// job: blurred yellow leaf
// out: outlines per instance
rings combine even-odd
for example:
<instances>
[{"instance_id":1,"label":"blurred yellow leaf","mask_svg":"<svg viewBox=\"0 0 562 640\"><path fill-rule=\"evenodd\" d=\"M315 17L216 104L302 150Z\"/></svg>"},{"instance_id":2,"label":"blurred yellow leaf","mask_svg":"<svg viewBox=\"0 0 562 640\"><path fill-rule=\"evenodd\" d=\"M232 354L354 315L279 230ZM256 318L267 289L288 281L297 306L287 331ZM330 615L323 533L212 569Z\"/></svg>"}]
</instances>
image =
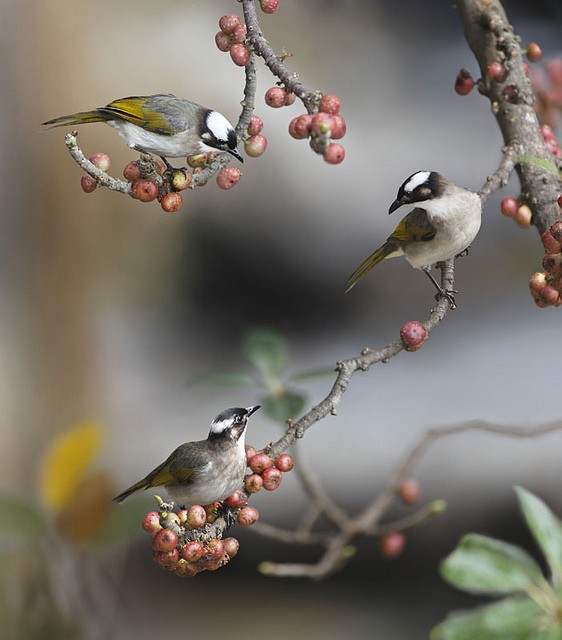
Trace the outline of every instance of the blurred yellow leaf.
<instances>
[{"instance_id":1,"label":"blurred yellow leaf","mask_svg":"<svg viewBox=\"0 0 562 640\"><path fill-rule=\"evenodd\" d=\"M72 498L83 480L86 471L99 449L102 438L102 430L96 422L85 422L79 424L56 439L45 454L40 475L40 494L45 505L54 512L60 511Z\"/></svg>"}]
</instances>

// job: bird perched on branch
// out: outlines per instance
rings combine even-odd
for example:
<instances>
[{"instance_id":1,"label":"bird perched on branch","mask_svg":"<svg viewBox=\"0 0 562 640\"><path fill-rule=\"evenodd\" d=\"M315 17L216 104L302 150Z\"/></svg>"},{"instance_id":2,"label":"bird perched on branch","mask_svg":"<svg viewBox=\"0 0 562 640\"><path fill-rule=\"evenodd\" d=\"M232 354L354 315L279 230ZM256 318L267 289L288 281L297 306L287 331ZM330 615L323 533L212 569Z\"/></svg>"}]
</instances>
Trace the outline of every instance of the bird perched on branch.
<instances>
[{"instance_id":1,"label":"bird perched on branch","mask_svg":"<svg viewBox=\"0 0 562 640\"><path fill-rule=\"evenodd\" d=\"M205 440L185 443L176 448L165 461L153 470L148 475L114 498L114 502L121 502L138 490L163 486L172 500L181 505L206 505L226 498L242 486L246 467L245 434L248 418L261 407L256 405L245 408L229 408L217 415L211 423L209 434Z\"/></svg>"},{"instance_id":2,"label":"bird perched on branch","mask_svg":"<svg viewBox=\"0 0 562 640\"><path fill-rule=\"evenodd\" d=\"M56 118L42 124L50 127L71 126L96 122L103 122L116 129L130 147L138 151L158 155L167 163L166 157L185 157L207 152L227 152L243 162L243 159L237 148L238 139L234 128L222 114L190 101L178 98L171 94L157 94L148 96L134 96L117 99L103 107Z\"/></svg>"},{"instance_id":3,"label":"bird perched on branch","mask_svg":"<svg viewBox=\"0 0 562 640\"><path fill-rule=\"evenodd\" d=\"M456 292L442 288L432 275L430 269L433 264L450 259L466 251L478 233L481 223L481 199L476 193L458 186L435 171L422 170L416 172L407 178L398 190L397 198L389 208L389 215L403 205L418 204L415 208L404 217L387 240L358 267L349 278L346 291L350 290L366 273L384 259L397 256L404 255L413 267L424 271L438 291L436 298L446 297L452 309L456 308L454 296Z\"/></svg>"}]
</instances>

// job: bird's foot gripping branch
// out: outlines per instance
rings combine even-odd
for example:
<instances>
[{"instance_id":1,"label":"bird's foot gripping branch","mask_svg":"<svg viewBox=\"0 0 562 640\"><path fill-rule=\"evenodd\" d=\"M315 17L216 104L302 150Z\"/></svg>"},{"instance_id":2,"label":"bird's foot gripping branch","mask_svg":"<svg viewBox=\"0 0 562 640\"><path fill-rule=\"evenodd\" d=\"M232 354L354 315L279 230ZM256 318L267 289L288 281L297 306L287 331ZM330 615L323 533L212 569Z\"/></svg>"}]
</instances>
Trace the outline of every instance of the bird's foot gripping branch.
<instances>
[{"instance_id":1,"label":"bird's foot gripping branch","mask_svg":"<svg viewBox=\"0 0 562 640\"><path fill-rule=\"evenodd\" d=\"M223 501L204 505L194 505L174 511L174 502L164 502L159 496L155 496L159 510L146 513L141 526L150 534L153 559L160 567L181 577L192 577L206 570L213 571L225 566L238 552L240 545L235 536L223 537L233 524L248 528L260 519L258 510L247 503L250 494L256 493L262 489L273 491L280 486L283 473L293 470L294 464L290 454L282 454L274 459L248 445L246 449L246 461L251 472L244 479L244 490L239 489Z\"/></svg>"}]
</instances>

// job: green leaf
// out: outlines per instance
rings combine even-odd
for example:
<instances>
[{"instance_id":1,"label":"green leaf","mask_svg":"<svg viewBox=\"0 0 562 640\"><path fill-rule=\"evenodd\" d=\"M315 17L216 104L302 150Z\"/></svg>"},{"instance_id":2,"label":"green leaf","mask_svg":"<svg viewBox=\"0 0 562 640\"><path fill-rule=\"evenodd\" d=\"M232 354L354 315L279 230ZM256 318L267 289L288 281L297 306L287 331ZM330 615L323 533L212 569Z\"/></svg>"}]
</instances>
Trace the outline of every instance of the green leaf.
<instances>
[{"instance_id":1,"label":"green leaf","mask_svg":"<svg viewBox=\"0 0 562 640\"><path fill-rule=\"evenodd\" d=\"M261 400L261 404L264 411L272 420L283 423L290 418L294 418L301 413L305 404L305 396L294 392L286 391L283 395L277 396L270 395L266 396Z\"/></svg>"},{"instance_id":2,"label":"green leaf","mask_svg":"<svg viewBox=\"0 0 562 640\"><path fill-rule=\"evenodd\" d=\"M544 580L539 567L527 553L518 547L499 540L476 534L465 535L455 550L442 562L440 570L443 578L458 588L474 593L497 594L510 594L520 592L527 592L535 584L540 583Z\"/></svg>"},{"instance_id":3,"label":"green leaf","mask_svg":"<svg viewBox=\"0 0 562 640\"><path fill-rule=\"evenodd\" d=\"M515 487L521 508L528 526L551 568L554 585L562 585L562 523L552 512L546 504L536 496L522 488Z\"/></svg>"},{"instance_id":4,"label":"green leaf","mask_svg":"<svg viewBox=\"0 0 562 640\"><path fill-rule=\"evenodd\" d=\"M30 540L38 538L47 531L47 524L41 511L37 508L17 499L5 496L0 496L0 552L11 548L19 544L28 544Z\"/></svg>"},{"instance_id":5,"label":"green leaf","mask_svg":"<svg viewBox=\"0 0 562 640\"><path fill-rule=\"evenodd\" d=\"M543 613L535 602L527 598L507 598L496 603L479 607L469 611L453 612L441 623L430 632L430 640L531 640L546 640L550 637L546 635L531 635L537 632L543 619Z\"/></svg>"},{"instance_id":6,"label":"green leaf","mask_svg":"<svg viewBox=\"0 0 562 640\"><path fill-rule=\"evenodd\" d=\"M288 355L285 341L278 333L264 329L248 332L243 339L243 350L244 354L268 382L279 380L286 372L288 361Z\"/></svg>"},{"instance_id":7,"label":"green leaf","mask_svg":"<svg viewBox=\"0 0 562 640\"><path fill-rule=\"evenodd\" d=\"M516 163L521 164L527 164L536 166L541 168L549 172L558 177L559 176L559 172L558 168L555 163L545 159L534 156L523 155L516 158Z\"/></svg>"},{"instance_id":8,"label":"green leaf","mask_svg":"<svg viewBox=\"0 0 562 640\"><path fill-rule=\"evenodd\" d=\"M188 386L204 385L242 387L252 387L256 385L255 379L246 373L239 371L221 370L223 371L214 371L195 374L188 379Z\"/></svg>"},{"instance_id":9,"label":"green leaf","mask_svg":"<svg viewBox=\"0 0 562 640\"><path fill-rule=\"evenodd\" d=\"M289 380L293 382L301 381L323 377L334 375L336 369L332 366L333 367L327 367L304 371L290 376Z\"/></svg>"}]
</instances>

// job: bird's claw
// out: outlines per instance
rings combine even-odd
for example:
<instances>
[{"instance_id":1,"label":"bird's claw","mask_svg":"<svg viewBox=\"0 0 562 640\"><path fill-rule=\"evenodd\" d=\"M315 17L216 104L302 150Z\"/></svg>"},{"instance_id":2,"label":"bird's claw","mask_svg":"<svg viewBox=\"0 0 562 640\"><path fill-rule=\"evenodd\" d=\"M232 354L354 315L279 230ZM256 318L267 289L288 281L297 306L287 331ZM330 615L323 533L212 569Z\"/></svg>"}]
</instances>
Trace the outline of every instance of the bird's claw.
<instances>
[{"instance_id":1,"label":"bird's claw","mask_svg":"<svg viewBox=\"0 0 562 640\"><path fill-rule=\"evenodd\" d=\"M455 310L457 307L456 301L454 295L458 293L458 290L440 289L436 295L435 294L435 298L438 302L441 298L445 298L448 302L451 310Z\"/></svg>"},{"instance_id":2,"label":"bird's claw","mask_svg":"<svg viewBox=\"0 0 562 640\"><path fill-rule=\"evenodd\" d=\"M222 514L221 514L225 521L226 525L226 530L230 529L230 528L236 521L236 516L234 510L227 506L223 505Z\"/></svg>"}]
</instances>

